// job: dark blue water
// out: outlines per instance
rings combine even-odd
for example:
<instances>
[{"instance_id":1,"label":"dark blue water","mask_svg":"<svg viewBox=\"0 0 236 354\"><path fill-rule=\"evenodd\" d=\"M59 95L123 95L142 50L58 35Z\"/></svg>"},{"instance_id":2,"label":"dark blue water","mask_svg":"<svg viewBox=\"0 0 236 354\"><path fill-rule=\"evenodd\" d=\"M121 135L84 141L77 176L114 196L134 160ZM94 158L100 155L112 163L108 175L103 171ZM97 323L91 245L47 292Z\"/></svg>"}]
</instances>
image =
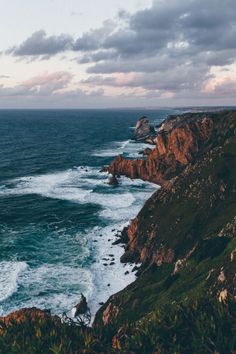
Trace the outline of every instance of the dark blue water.
<instances>
[{"instance_id":1,"label":"dark blue water","mask_svg":"<svg viewBox=\"0 0 236 354\"><path fill-rule=\"evenodd\" d=\"M131 128L140 116L148 113L150 120L158 124L171 111L142 111L78 110L73 111L63 110L18 110L16 111L0 111L0 297L0 313L7 313L22 306L35 306L52 309L54 313L61 313L69 309L77 302L81 291L89 298L92 310L96 310L99 301L105 300L112 293L119 290L133 279L133 275L123 276L126 269L117 262L123 250L111 244L115 234L130 218L134 217L155 187L141 181L133 181L123 178L119 188L113 188L107 184L107 175L99 172L100 168L111 161L114 156L121 153L130 158L136 157L138 152L144 145L130 142ZM105 267L103 258L109 258L108 254L114 254L116 265Z\"/></svg>"}]
</instances>

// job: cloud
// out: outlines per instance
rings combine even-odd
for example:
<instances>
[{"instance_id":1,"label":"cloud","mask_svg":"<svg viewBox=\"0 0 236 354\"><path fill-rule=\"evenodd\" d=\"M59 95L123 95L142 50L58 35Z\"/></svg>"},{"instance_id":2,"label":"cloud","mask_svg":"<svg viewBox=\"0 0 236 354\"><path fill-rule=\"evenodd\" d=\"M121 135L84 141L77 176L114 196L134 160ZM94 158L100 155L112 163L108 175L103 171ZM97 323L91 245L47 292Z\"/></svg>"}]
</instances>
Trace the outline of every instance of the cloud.
<instances>
[{"instance_id":1,"label":"cloud","mask_svg":"<svg viewBox=\"0 0 236 354\"><path fill-rule=\"evenodd\" d=\"M82 36L75 41L73 48L74 51L91 51L99 49L102 47L104 42L111 32L113 32L116 26L115 22L111 20L105 20L101 28L92 30L83 34Z\"/></svg>"},{"instance_id":2,"label":"cloud","mask_svg":"<svg viewBox=\"0 0 236 354\"><path fill-rule=\"evenodd\" d=\"M80 64L86 64L86 70L89 76L80 83L92 88L97 86L99 91L107 87L113 87L118 90L122 88L133 90L143 90L148 97L155 95L163 96L188 97L192 96L200 97L207 82L214 79L214 68L227 68L236 62L236 0L230 0L153 0L152 6L131 14L121 10L115 19L105 21L100 28L91 29L78 38L73 39L70 35L63 34L56 36L49 36L42 30L34 33L21 44L10 49L8 53L17 56L44 58L63 52L72 51L78 56L74 59ZM217 97L233 89L234 81L217 87L208 94ZM46 88L54 92L59 85L63 86L62 82L53 81L49 84L41 84L40 89L46 92Z\"/></svg>"},{"instance_id":3,"label":"cloud","mask_svg":"<svg viewBox=\"0 0 236 354\"><path fill-rule=\"evenodd\" d=\"M167 71L161 71L141 73L118 74L110 76L98 75L92 75L81 82L92 86L96 85L103 86L124 87L129 88L141 88L146 90L169 91L177 93L181 90L194 90L198 89L200 90L206 80L208 80L212 75L208 71L207 66L202 65L201 67L200 64L197 68L190 65L183 65L178 67L174 66Z\"/></svg>"},{"instance_id":4,"label":"cloud","mask_svg":"<svg viewBox=\"0 0 236 354\"><path fill-rule=\"evenodd\" d=\"M69 35L65 34L61 34L57 36L48 36L44 30L40 30L35 32L18 46L8 49L7 53L16 56L51 56L64 51L70 50L73 45L73 38Z\"/></svg>"},{"instance_id":5,"label":"cloud","mask_svg":"<svg viewBox=\"0 0 236 354\"><path fill-rule=\"evenodd\" d=\"M60 92L60 90L67 88L73 77L70 73L66 72L58 72L50 73L46 72L23 82L13 87L6 87L2 85L0 87L0 96L6 96L4 97L15 96L43 96L56 94Z\"/></svg>"},{"instance_id":6,"label":"cloud","mask_svg":"<svg viewBox=\"0 0 236 354\"><path fill-rule=\"evenodd\" d=\"M121 74L137 73L128 80L122 82L124 87L139 87L149 91L155 91L171 92L177 95L191 90L193 95L200 92L206 81L213 77L212 70L213 66L222 67L236 63L236 19L234 15L236 11L236 2L232 0L227 0L223 2L219 0L171 0L167 2L159 0L154 2L151 7L137 12L128 16L125 12L126 25L110 33L100 44L99 50L86 52L86 62L91 64L86 71L90 74L94 74L87 79L87 83L104 86L120 87L121 83L116 78ZM93 35L90 31L90 40ZM109 59L110 52L113 56Z\"/></svg>"},{"instance_id":7,"label":"cloud","mask_svg":"<svg viewBox=\"0 0 236 354\"><path fill-rule=\"evenodd\" d=\"M60 71L51 73L45 72L40 75L31 78L13 87L6 87L0 84L0 103L1 107L21 107L22 105L28 107L60 107L73 105L75 107L91 100L100 98L104 96L104 90L101 88L89 90L85 90L72 84L73 75L67 72Z\"/></svg>"}]
</instances>

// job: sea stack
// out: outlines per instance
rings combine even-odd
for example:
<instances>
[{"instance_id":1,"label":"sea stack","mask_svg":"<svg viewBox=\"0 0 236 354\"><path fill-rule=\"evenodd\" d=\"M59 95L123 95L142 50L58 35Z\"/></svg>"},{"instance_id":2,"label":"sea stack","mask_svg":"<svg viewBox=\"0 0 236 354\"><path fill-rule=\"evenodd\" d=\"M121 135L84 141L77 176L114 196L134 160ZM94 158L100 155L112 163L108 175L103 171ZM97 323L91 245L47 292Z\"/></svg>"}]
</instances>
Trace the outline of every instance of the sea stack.
<instances>
[{"instance_id":1,"label":"sea stack","mask_svg":"<svg viewBox=\"0 0 236 354\"><path fill-rule=\"evenodd\" d=\"M141 142L145 142L149 143L154 144L154 139L156 136L156 132L154 128L150 123L149 119L145 116L143 116L137 121L134 132L133 136L133 140Z\"/></svg>"}]
</instances>

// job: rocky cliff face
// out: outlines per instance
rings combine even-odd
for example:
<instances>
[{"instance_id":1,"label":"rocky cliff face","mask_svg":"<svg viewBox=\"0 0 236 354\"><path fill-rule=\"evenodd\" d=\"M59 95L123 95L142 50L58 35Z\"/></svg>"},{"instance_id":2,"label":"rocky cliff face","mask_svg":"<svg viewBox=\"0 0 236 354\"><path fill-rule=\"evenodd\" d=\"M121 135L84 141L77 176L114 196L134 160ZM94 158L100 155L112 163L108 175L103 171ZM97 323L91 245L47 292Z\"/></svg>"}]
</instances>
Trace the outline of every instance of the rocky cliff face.
<instances>
[{"instance_id":1,"label":"rocky cliff face","mask_svg":"<svg viewBox=\"0 0 236 354\"><path fill-rule=\"evenodd\" d=\"M162 124L158 133L154 140L156 145L152 152L148 155L146 159L129 160L119 155L109 166L108 171L114 175L124 175L131 178L139 178L160 184L162 184L174 177L184 169L188 163L192 162L196 159L198 155L202 154L214 146L216 146L221 139L226 139L229 133L224 130L224 125L231 119L230 116L236 114L231 112L208 114L204 113L196 114L186 114L179 116L171 116ZM221 136L223 131L226 136Z\"/></svg>"},{"instance_id":2,"label":"rocky cliff face","mask_svg":"<svg viewBox=\"0 0 236 354\"><path fill-rule=\"evenodd\" d=\"M159 306L167 303L201 297L208 299L216 299L221 302L236 299L236 185L236 112L225 112L209 115L183 115L187 125L178 117L177 122L167 126L157 138L157 146L154 151L159 162L161 155L165 161L165 154L170 155L173 161L181 166L174 177L169 180L165 179L162 188L156 192L146 203L138 215L131 223L126 232L127 242L124 255L120 258L122 262L141 262L142 266L136 281L118 294L114 295L103 307L98 313L96 319L97 323L102 323L102 313L106 312L106 323L116 323L118 327L130 318L134 321L138 320ZM107 310L116 308L115 316ZM119 157L117 161L125 161ZM145 179L150 176L145 173ZM134 160L134 164L140 163Z\"/></svg>"}]
</instances>

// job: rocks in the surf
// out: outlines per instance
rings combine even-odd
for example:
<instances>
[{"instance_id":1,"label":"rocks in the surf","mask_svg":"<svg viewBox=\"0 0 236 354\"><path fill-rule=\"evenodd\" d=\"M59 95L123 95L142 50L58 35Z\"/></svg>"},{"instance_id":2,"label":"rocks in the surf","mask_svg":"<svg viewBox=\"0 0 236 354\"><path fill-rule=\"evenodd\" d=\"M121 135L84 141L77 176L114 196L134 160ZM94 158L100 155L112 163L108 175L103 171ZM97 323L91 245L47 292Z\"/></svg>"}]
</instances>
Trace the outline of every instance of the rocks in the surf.
<instances>
[{"instance_id":1,"label":"rocks in the surf","mask_svg":"<svg viewBox=\"0 0 236 354\"><path fill-rule=\"evenodd\" d=\"M120 232L116 234L117 240L116 240L112 243L113 245L124 244L128 243L129 239L127 234L128 228L129 227L124 227L124 229Z\"/></svg>"},{"instance_id":2,"label":"rocks in the surf","mask_svg":"<svg viewBox=\"0 0 236 354\"><path fill-rule=\"evenodd\" d=\"M132 268L132 272L137 272L140 268L141 267L135 266Z\"/></svg>"},{"instance_id":3,"label":"rocks in the surf","mask_svg":"<svg viewBox=\"0 0 236 354\"><path fill-rule=\"evenodd\" d=\"M81 295L81 299L79 303L75 306L74 317L76 317L80 315L83 315L89 310L86 297L82 294Z\"/></svg>"},{"instance_id":4,"label":"rocks in the surf","mask_svg":"<svg viewBox=\"0 0 236 354\"><path fill-rule=\"evenodd\" d=\"M144 116L140 118L136 124L133 136L133 140L138 141L147 142L152 144L154 143L154 139L156 135L156 132L154 127L150 125L150 123L149 119L145 116Z\"/></svg>"},{"instance_id":5,"label":"rocks in the surf","mask_svg":"<svg viewBox=\"0 0 236 354\"><path fill-rule=\"evenodd\" d=\"M109 179L108 184L112 186L118 186L119 183L117 177L113 174Z\"/></svg>"}]
</instances>

